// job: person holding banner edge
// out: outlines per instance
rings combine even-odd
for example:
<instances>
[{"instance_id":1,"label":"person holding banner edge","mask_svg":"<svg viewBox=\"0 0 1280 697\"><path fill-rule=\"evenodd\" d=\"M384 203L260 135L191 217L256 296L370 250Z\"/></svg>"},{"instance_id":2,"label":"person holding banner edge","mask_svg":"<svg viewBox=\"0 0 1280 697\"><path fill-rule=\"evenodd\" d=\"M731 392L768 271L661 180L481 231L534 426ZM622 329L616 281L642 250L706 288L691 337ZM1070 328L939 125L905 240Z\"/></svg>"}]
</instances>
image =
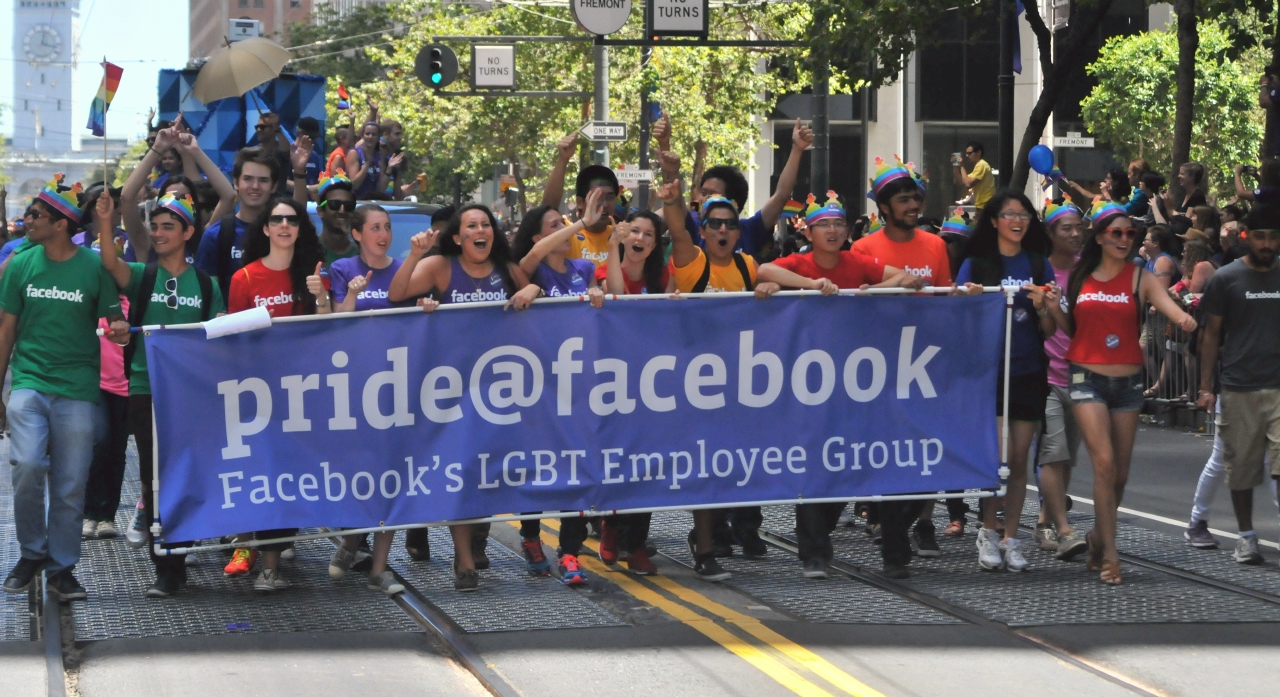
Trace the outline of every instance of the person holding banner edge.
<instances>
[{"instance_id":1,"label":"person holding banner edge","mask_svg":"<svg viewBox=\"0 0 1280 697\"><path fill-rule=\"evenodd\" d=\"M1138 342L1143 303L1149 303L1188 333L1195 330L1198 323L1175 303L1156 277L1130 264L1139 235L1134 223L1119 205L1096 199L1091 214L1092 234L1087 237L1078 262L1070 275L1068 293L1072 341L1066 357L1071 366L1070 388L1073 410L1094 467L1095 527L1087 535L1089 571L1100 571L1100 580L1109 586L1122 583L1116 539L1117 513L1127 479L1142 404L1144 354Z\"/></svg>"},{"instance_id":2,"label":"person holding banner edge","mask_svg":"<svg viewBox=\"0 0 1280 697\"><path fill-rule=\"evenodd\" d=\"M195 230L194 206L190 197L179 198L169 194L160 198L151 216L149 240L158 257L155 264L127 263L118 258L113 244L102 250L102 264L130 302L129 320L132 327L200 322L223 313L225 306L218 286L203 272L189 265L186 260L186 244ZM153 490L154 467L152 433L152 401L143 332L136 332L125 352L126 371L129 377L129 422L138 447L140 480L145 510L158 511ZM146 598L171 597L186 581L185 555L157 555L153 547L149 549L157 580L146 590ZM97 200L96 209L100 220L109 219L114 205L110 197L104 195ZM110 240L110 225L100 221L97 230L100 240ZM190 542L167 543L168 548L189 546Z\"/></svg>"}]
</instances>

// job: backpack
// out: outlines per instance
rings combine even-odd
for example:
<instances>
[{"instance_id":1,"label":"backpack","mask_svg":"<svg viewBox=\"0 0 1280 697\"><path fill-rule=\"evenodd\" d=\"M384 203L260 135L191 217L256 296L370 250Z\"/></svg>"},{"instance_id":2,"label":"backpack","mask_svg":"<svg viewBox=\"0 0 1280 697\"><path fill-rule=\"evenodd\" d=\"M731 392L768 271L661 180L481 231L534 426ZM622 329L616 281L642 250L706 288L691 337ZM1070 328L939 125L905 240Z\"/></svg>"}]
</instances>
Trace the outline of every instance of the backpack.
<instances>
[{"instance_id":1,"label":"backpack","mask_svg":"<svg viewBox=\"0 0 1280 697\"><path fill-rule=\"evenodd\" d=\"M217 273L222 292L225 298L229 293L229 287L232 274L231 261L236 232L236 217L234 211L224 217L220 222L220 227L218 235L219 255L217 261Z\"/></svg>"},{"instance_id":2,"label":"backpack","mask_svg":"<svg viewBox=\"0 0 1280 697\"><path fill-rule=\"evenodd\" d=\"M749 291L754 289L754 285L751 279L750 271L745 259L744 253L740 252L736 252L733 257L734 262L744 281L744 288ZM707 260L703 271L698 280L692 288L690 293L700 293L705 292L709 282L711 267L711 263L709 257L705 257L705 251L703 257Z\"/></svg>"},{"instance_id":3,"label":"backpack","mask_svg":"<svg viewBox=\"0 0 1280 697\"><path fill-rule=\"evenodd\" d=\"M130 304L128 320L131 328L142 327L142 322L154 291L159 268L157 263L146 264L140 284L136 301ZM191 268L196 271L202 300L201 307L201 321L206 321L210 318L212 294L212 279L204 272L193 266ZM132 361L138 346L138 341L131 341L123 348L124 360L124 368L126 379L130 378Z\"/></svg>"}]
</instances>

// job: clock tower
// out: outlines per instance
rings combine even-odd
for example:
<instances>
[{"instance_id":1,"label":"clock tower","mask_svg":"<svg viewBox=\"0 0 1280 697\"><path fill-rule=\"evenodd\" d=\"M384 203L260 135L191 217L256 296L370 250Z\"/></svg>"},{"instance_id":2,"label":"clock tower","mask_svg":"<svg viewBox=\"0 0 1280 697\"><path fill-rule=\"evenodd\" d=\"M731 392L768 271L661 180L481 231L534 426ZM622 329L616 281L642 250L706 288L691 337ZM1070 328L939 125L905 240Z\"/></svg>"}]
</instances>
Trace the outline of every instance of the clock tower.
<instances>
[{"instance_id":1,"label":"clock tower","mask_svg":"<svg viewBox=\"0 0 1280 697\"><path fill-rule=\"evenodd\" d=\"M48 153L68 151L76 147L88 113L74 97L74 75L78 58L75 54L79 28L79 0L13 0L14 10L13 34L14 98L13 110L14 126L13 149L21 151ZM81 128L76 128L77 118Z\"/></svg>"}]
</instances>

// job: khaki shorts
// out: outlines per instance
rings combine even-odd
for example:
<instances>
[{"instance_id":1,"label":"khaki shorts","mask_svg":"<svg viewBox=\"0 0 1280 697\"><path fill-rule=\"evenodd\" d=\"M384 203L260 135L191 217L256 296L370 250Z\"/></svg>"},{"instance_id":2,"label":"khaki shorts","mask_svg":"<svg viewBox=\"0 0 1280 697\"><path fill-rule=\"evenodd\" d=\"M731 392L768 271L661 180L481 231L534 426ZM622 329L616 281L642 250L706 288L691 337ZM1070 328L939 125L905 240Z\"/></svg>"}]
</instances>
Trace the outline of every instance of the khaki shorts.
<instances>
[{"instance_id":1,"label":"khaki shorts","mask_svg":"<svg viewBox=\"0 0 1280 697\"><path fill-rule=\"evenodd\" d=\"M1229 489L1240 491L1262 485L1265 480L1265 458L1269 454L1272 477L1280 477L1280 389L1271 388L1248 392L1231 392L1224 389L1220 396L1220 410L1216 422L1222 442Z\"/></svg>"},{"instance_id":2,"label":"khaki shorts","mask_svg":"<svg viewBox=\"0 0 1280 697\"><path fill-rule=\"evenodd\" d=\"M1046 402L1044 428L1040 440L1038 461L1043 465L1066 462L1068 467L1074 467L1081 440L1081 434L1071 409L1072 402L1068 388L1049 384L1049 394Z\"/></svg>"}]
</instances>

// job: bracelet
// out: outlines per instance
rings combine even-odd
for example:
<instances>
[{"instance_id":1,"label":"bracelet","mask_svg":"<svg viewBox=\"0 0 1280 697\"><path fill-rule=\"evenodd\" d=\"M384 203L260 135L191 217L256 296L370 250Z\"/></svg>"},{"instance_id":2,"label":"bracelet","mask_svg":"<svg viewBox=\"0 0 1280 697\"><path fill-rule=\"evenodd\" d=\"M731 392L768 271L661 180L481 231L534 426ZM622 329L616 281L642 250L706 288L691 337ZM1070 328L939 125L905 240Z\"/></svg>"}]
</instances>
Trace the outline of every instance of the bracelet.
<instances>
[{"instance_id":1,"label":"bracelet","mask_svg":"<svg viewBox=\"0 0 1280 697\"><path fill-rule=\"evenodd\" d=\"M678 201L669 202L665 201L663 201L663 205L667 207L675 207L679 205Z\"/></svg>"}]
</instances>

